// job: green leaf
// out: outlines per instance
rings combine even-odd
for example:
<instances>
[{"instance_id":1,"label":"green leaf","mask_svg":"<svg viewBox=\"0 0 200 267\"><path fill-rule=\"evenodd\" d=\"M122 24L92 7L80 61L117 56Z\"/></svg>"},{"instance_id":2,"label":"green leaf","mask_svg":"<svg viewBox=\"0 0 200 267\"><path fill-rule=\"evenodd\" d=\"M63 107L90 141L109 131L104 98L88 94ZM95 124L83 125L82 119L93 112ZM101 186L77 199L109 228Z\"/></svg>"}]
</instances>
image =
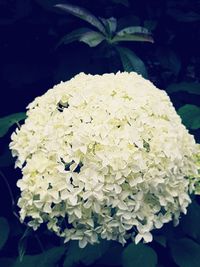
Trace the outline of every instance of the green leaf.
<instances>
[{"instance_id":1,"label":"green leaf","mask_svg":"<svg viewBox=\"0 0 200 267\"><path fill-rule=\"evenodd\" d=\"M135 266L140 267L155 267L157 263L157 256L154 250L148 246L143 244L140 244L136 245L132 243L125 248L122 255L122 266L125 267L131 267Z\"/></svg>"},{"instance_id":2,"label":"green leaf","mask_svg":"<svg viewBox=\"0 0 200 267\"><path fill-rule=\"evenodd\" d=\"M60 247L54 247L40 254L36 255L28 255L24 256L22 261L18 258L12 267L48 267L55 267L57 262L59 261L63 254L64 254L65 250L64 246Z\"/></svg>"},{"instance_id":3,"label":"green leaf","mask_svg":"<svg viewBox=\"0 0 200 267\"><path fill-rule=\"evenodd\" d=\"M8 222L7 222L6 218L2 217L0 217L0 249L2 249L6 242L8 238L9 232L10 231Z\"/></svg>"},{"instance_id":4,"label":"green leaf","mask_svg":"<svg viewBox=\"0 0 200 267\"><path fill-rule=\"evenodd\" d=\"M147 72L145 65L143 62L134 52L127 48L119 47L120 46L116 47L116 48L120 56L123 67L125 71L129 72L134 71L146 78L147 78L148 75Z\"/></svg>"},{"instance_id":5,"label":"green leaf","mask_svg":"<svg viewBox=\"0 0 200 267\"><path fill-rule=\"evenodd\" d=\"M112 36L113 33L115 33L117 26L117 22L116 18L112 17L111 17L107 19L104 18L100 18L105 27L106 31L107 31L109 36Z\"/></svg>"},{"instance_id":6,"label":"green leaf","mask_svg":"<svg viewBox=\"0 0 200 267\"><path fill-rule=\"evenodd\" d=\"M166 88L166 90L168 93L173 93L181 91L184 91L189 93L194 94L200 95L200 83L194 83L183 82L179 83L175 83L170 85Z\"/></svg>"},{"instance_id":7,"label":"green leaf","mask_svg":"<svg viewBox=\"0 0 200 267\"><path fill-rule=\"evenodd\" d=\"M134 33L141 34L150 34L148 30L148 29L145 28L140 26L132 26L124 28L122 30L118 31L116 35L121 36L123 36L129 34L136 34Z\"/></svg>"},{"instance_id":8,"label":"green leaf","mask_svg":"<svg viewBox=\"0 0 200 267\"><path fill-rule=\"evenodd\" d=\"M58 4L54 6L58 8L59 8L75 16L84 20L89 23L95 27L100 31L105 34L106 33L105 30L104 26L102 24L99 19L92 14L87 10L78 6L69 4Z\"/></svg>"},{"instance_id":9,"label":"green leaf","mask_svg":"<svg viewBox=\"0 0 200 267\"><path fill-rule=\"evenodd\" d=\"M101 43L105 38L102 34L95 31L91 31L89 32L88 32L82 35L79 39L80 42L83 42L87 44L91 47L94 47Z\"/></svg>"},{"instance_id":10,"label":"green leaf","mask_svg":"<svg viewBox=\"0 0 200 267\"><path fill-rule=\"evenodd\" d=\"M103 241L98 244L91 245L89 244L84 248L79 248L78 243L79 242L71 241L65 258L63 267L70 267L76 265L74 264L82 263L87 266L92 264L97 260L108 250L109 246L109 242L107 241Z\"/></svg>"},{"instance_id":11,"label":"green leaf","mask_svg":"<svg viewBox=\"0 0 200 267\"><path fill-rule=\"evenodd\" d=\"M26 118L26 114L24 113L17 113L1 118L0 119L0 137L3 137L8 131L11 126L17 122L18 122L25 119Z\"/></svg>"},{"instance_id":12,"label":"green leaf","mask_svg":"<svg viewBox=\"0 0 200 267\"><path fill-rule=\"evenodd\" d=\"M72 43L70 42L78 41L81 36L86 33L91 31L91 29L87 28L80 28L76 30L75 30L70 33L65 35L58 43L56 46L56 48L62 44L62 43L67 44Z\"/></svg>"},{"instance_id":13,"label":"green leaf","mask_svg":"<svg viewBox=\"0 0 200 267\"><path fill-rule=\"evenodd\" d=\"M184 239L175 240L170 242L169 244L172 256L176 264L181 267L199 267L200 246L195 242L187 238L182 238Z\"/></svg>"},{"instance_id":14,"label":"green leaf","mask_svg":"<svg viewBox=\"0 0 200 267\"><path fill-rule=\"evenodd\" d=\"M122 36L115 36L112 40L111 42L114 43L121 42L125 42L123 41L127 42L131 41L132 43L132 41L137 42L149 42L153 43L154 42L152 37L149 35L143 34L139 34L135 33L137 34L129 34Z\"/></svg>"},{"instance_id":15,"label":"green leaf","mask_svg":"<svg viewBox=\"0 0 200 267\"><path fill-rule=\"evenodd\" d=\"M184 125L188 128L194 130L195 130L200 128L200 109L199 107L194 105L187 104L178 109L178 113L180 116Z\"/></svg>"},{"instance_id":16,"label":"green leaf","mask_svg":"<svg viewBox=\"0 0 200 267\"><path fill-rule=\"evenodd\" d=\"M154 42L152 37L149 32L148 29L138 26L131 26L123 29L116 33L115 37L112 40L112 42L132 41L146 42L150 42L152 43Z\"/></svg>"}]
</instances>

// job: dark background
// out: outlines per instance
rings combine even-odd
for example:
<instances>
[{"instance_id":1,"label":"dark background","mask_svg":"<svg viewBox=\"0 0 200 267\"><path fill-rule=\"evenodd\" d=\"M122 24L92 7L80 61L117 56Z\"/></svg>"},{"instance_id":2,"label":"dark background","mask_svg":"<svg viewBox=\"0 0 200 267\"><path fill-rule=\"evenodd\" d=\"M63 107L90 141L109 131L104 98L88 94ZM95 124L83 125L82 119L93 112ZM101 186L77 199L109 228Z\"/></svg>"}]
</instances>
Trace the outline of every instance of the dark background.
<instances>
[{"instance_id":1,"label":"dark background","mask_svg":"<svg viewBox=\"0 0 200 267\"><path fill-rule=\"evenodd\" d=\"M118 64L113 70L109 68L108 59L103 58L99 47L91 48L85 44L76 42L61 46L56 51L55 46L62 36L81 26L89 26L86 22L56 9L52 5L66 1L30 0L0 0L0 64L1 96L0 111L3 116L15 112L23 111L28 103L54 85L62 80L67 80L81 71L94 74L116 71L122 67ZM196 15L200 9L200 1L194 0L173 1L165 0L160 1L152 0L148 1L140 0L131 1L126 5L127 1L95 0L75 0L70 2L86 8L98 16L108 18L112 16L117 18L122 25L132 22L142 26L146 20L152 20L155 24L153 31L154 44L144 43L126 43L125 46L131 48L144 61L149 73L149 79L159 87L165 89L170 83L183 81L198 82L200 75L200 57L199 53L200 39L200 15ZM183 93L171 97L177 107L185 103L199 103L200 98Z\"/></svg>"},{"instance_id":2,"label":"dark background","mask_svg":"<svg viewBox=\"0 0 200 267\"><path fill-rule=\"evenodd\" d=\"M46 0L0 0L0 118L12 113L25 111L27 105L37 96L42 94L61 81L66 81L80 72L95 74L101 74L110 72L123 71L123 67L119 59L115 54L105 58L101 45L91 48L84 43L76 42L66 45L62 45L55 49L56 45L64 35L79 27L88 27L87 23L54 7L55 4L66 3L66 1ZM122 44L136 53L144 63L148 72L148 78L158 87L165 90L173 83L185 82L198 84L200 79L200 0L164 0L160 1L152 0L147 1L141 0L124 1L116 0L75 0L70 2L87 9L97 16L106 18L113 17L117 18L119 28L130 25L145 26L148 20L152 25L152 35L155 43L143 43L129 42ZM26 227L20 225L17 219L13 214L13 210L17 212L17 207L12 208L10 197L7 186L1 178L0 183L0 216L6 216L14 230L3 252L0 252L0 256L17 257L18 253L18 243ZM169 95L176 109L186 104L200 105L200 94L194 94L180 91ZM12 165L2 168L16 201L19 193L16 187L16 181L20 178L21 174L19 170L14 170ZM161 266L178 266L173 262L168 249L159 246L154 242L152 246L161 254ZM45 237L41 228L40 236L47 249L60 242L55 236ZM28 242L27 249L28 253L39 253L38 242L31 236ZM5 138L0 140L0 151L6 150L10 139L10 135L14 128L11 128ZM200 130L190 130L198 142L200 141ZM177 230L176 235L181 233Z\"/></svg>"}]
</instances>

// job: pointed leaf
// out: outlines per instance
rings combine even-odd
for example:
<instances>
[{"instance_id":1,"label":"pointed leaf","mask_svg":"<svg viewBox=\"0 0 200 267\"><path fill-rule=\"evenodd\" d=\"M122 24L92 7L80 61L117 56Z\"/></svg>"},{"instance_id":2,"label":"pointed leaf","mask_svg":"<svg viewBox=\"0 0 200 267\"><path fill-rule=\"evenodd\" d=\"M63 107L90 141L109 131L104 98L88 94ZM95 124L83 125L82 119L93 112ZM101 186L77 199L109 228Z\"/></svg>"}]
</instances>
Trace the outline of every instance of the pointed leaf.
<instances>
[{"instance_id":1,"label":"pointed leaf","mask_svg":"<svg viewBox=\"0 0 200 267\"><path fill-rule=\"evenodd\" d=\"M17 122L18 122L26 118L26 114L24 113L17 113L1 118L0 119L0 137L3 137L8 131L11 126Z\"/></svg>"},{"instance_id":2,"label":"pointed leaf","mask_svg":"<svg viewBox=\"0 0 200 267\"><path fill-rule=\"evenodd\" d=\"M113 35L111 34L115 33L117 26L117 22L116 18L112 17L111 17L107 19L103 18L100 18L104 25L109 35Z\"/></svg>"},{"instance_id":3,"label":"pointed leaf","mask_svg":"<svg viewBox=\"0 0 200 267\"><path fill-rule=\"evenodd\" d=\"M129 34L122 36L116 36L112 39L112 43L121 42L125 42L123 41L129 42L127 41L142 42L148 42L152 43L154 42L153 38L149 35L145 34L140 34L134 33L136 34Z\"/></svg>"},{"instance_id":4,"label":"pointed leaf","mask_svg":"<svg viewBox=\"0 0 200 267\"><path fill-rule=\"evenodd\" d=\"M81 18L81 19L86 21L95 27L100 31L105 34L105 29L100 20L87 10L78 6L69 4L58 4L54 6L58 8L59 8L77 17Z\"/></svg>"},{"instance_id":5,"label":"pointed leaf","mask_svg":"<svg viewBox=\"0 0 200 267\"><path fill-rule=\"evenodd\" d=\"M80 28L76 30L75 30L70 33L65 35L58 43L56 46L56 48L62 44L62 43L67 44L68 44L75 41L79 40L80 37L84 34L91 31L91 29L87 28Z\"/></svg>"},{"instance_id":6,"label":"pointed leaf","mask_svg":"<svg viewBox=\"0 0 200 267\"><path fill-rule=\"evenodd\" d=\"M184 239L175 240L170 242L169 244L172 256L176 264L181 267L199 267L199 263L200 247L197 243L187 238L182 238Z\"/></svg>"},{"instance_id":7,"label":"pointed leaf","mask_svg":"<svg viewBox=\"0 0 200 267\"><path fill-rule=\"evenodd\" d=\"M140 26L132 26L124 28L122 30L118 31L116 35L121 36L123 36L129 34L136 34L134 33L141 34L150 34L148 30L148 29L145 28Z\"/></svg>"},{"instance_id":8,"label":"pointed leaf","mask_svg":"<svg viewBox=\"0 0 200 267\"><path fill-rule=\"evenodd\" d=\"M117 26L117 22L116 18L112 17L111 17L107 19L107 22L111 33L114 33L116 30Z\"/></svg>"},{"instance_id":9,"label":"pointed leaf","mask_svg":"<svg viewBox=\"0 0 200 267\"><path fill-rule=\"evenodd\" d=\"M7 218L1 217L0 218L0 249L2 249L6 242L8 238L9 232L9 225L6 219Z\"/></svg>"},{"instance_id":10,"label":"pointed leaf","mask_svg":"<svg viewBox=\"0 0 200 267\"><path fill-rule=\"evenodd\" d=\"M134 71L146 78L148 76L146 68L142 60L132 51L130 49L121 47L118 47L116 48L120 56L123 66L124 70L128 72Z\"/></svg>"},{"instance_id":11,"label":"pointed leaf","mask_svg":"<svg viewBox=\"0 0 200 267\"><path fill-rule=\"evenodd\" d=\"M94 47L101 43L105 38L102 34L94 31L89 31L91 32L88 32L82 35L79 39L79 41L83 42L87 44L91 47Z\"/></svg>"},{"instance_id":12,"label":"pointed leaf","mask_svg":"<svg viewBox=\"0 0 200 267\"><path fill-rule=\"evenodd\" d=\"M135 266L140 267L156 267L157 261L157 256L154 250L148 246L143 244L140 244L136 245L132 243L125 248L122 255L122 266L125 267L131 267Z\"/></svg>"},{"instance_id":13,"label":"pointed leaf","mask_svg":"<svg viewBox=\"0 0 200 267\"><path fill-rule=\"evenodd\" d=\"M178 110L178 113L180 116L184 125L188 128L195 130L200 128L200 107L193 105L187 104L183 106Z\"/></svg>"},{"instance_id":14,"label":"pointed leaf","mask_svg":"<svg viewBox=\"0 0 200 267\"><path fill-rule=\"evenodd\" d=\"M168 93L172 93L182 91L188 92L188 93L200 95L200 83L194 83L182 82L180 83L176 83L169 85L166 89L166 90Z\"/></svg>"},{"instance_id":15,"label":"pointed leaf","mask_svg":"<svg viewBox=\"0 0 200 267\"><path fill-rule=\"evenodd\" d=\"M130 26L132 27L127 27L119 31L112 40L112 42L132 41L146 42L150 42L153 43L154 41L152 37L147 29L139 26Z\"/></svg>"}]
</instances>

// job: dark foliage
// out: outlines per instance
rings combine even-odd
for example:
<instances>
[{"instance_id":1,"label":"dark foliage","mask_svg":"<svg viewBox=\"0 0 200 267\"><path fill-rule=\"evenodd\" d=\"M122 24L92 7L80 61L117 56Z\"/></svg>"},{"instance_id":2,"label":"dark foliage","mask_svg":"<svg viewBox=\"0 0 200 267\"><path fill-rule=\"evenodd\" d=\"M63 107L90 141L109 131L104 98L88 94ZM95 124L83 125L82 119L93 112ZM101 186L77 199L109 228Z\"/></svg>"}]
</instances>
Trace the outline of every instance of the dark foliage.
<instances>
[{"instance_id":1,"label":"dark foliage","mask_svg":"<svg viewBox=\"0 0 200 267\"><path fill-rule=\"evenodd\" d=\"M26 225L19 222L16 204L19 193L15 183L21 176L19 170L14 170L13 163L8 147L11 133L19 122L25 118L24 112L28 103L62 80L66 81L79 72L99 74L121 70L136 71L147 77L158 87L168 92L175 107L182 118L185 125L195 137L198 143L200 140L200 0L165 0L161 1L151 0L76 0L69 2L62 0L0 0L0 78L1 82L0 115L0 190L0 267L29 267L37 265L38 267L75 266L122 266L149 267L153 266L164 267L200 267L199 259L200 251L200 214L199 197L194 198L186 216L182 216L180 225L174 228L170 223L160 230L154 231L155 240L149 246L141 244L137 246L130 244L124 249L118 244L114 242L101 243L95 246L88 246L81 251L73 241L68 245L64 246L61 240L46 230L41 228L36 232L31 231ZM67 10L65 4L72 4L89 11L99 20L101 25L107 24L107 33L90 18L80 19L74 12ZM121 35L115 35L126 27L132 27L132 32L126 32ZM125 38L121 47L121 37ZM81 28L86 28L87 30L76 31Z\"/></svg>"}]
</instances>

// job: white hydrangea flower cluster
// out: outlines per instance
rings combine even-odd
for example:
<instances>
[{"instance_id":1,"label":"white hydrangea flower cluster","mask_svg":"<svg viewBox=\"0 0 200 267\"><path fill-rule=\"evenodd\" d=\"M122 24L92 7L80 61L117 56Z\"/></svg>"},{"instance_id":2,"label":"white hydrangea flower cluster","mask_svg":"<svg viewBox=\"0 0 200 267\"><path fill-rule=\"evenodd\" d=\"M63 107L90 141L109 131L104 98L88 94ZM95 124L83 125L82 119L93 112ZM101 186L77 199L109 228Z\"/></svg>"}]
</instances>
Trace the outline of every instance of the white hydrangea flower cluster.
<instances>
[{"instance_id":1,"label":"white hydrangea flower cluster","mask_svg":"<svg viewBox=\"0 0 200 267\"><path fill-rule=\"evenodd\" d=\"M12 134L12 141L10 145L13 156L17 156L16 166L22 168L23 177L19 180L17 185L21 190L21 196L18 202L22 222L27 218L29 225L36 229L43 223L47 223L48 228L60 236L65 238L65 242L72 240L79 240L80 247L84 247L87 243L96 244L100 239L117 240L124 245L127 239L131 238L137 243L143 239L145 243L152 241L151 229L161 228L163 224L173 220L177 223L181 212L186 213L186 208L191 201L189 194L195 191L195 183L199 180L198 168L196 158L200 151L199 147L183 125L165 91L159 90L149 81L134 73L124 73L97 75L93 76L81 73L67 82L63 82L48 91L42 96L35 99L28 107L27 118L24 124Z\"/></svg>"}]
</instances>

